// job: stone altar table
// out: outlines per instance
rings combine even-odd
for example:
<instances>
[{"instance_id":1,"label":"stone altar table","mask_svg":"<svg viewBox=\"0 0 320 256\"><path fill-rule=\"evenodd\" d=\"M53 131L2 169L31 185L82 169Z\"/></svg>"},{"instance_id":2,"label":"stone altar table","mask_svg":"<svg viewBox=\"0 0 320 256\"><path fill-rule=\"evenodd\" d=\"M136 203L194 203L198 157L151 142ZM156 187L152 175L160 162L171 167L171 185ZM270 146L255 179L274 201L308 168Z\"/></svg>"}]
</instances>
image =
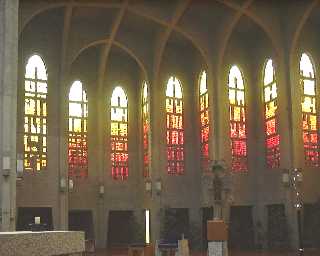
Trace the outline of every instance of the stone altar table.
<instances>
[{"instance_id":1,"label":"stone altar table","mask_svg":"<svg viewBox=\"0 0 320 256\"><path fill-rule=\"evenodd\" d=\"M85 245L84 232L78 231L51 231L37 232L23 231L21 232L0 232L0 255L7 256L36 256L71 255L81 255L85 250Z\"/></svg>"}]
</instances>

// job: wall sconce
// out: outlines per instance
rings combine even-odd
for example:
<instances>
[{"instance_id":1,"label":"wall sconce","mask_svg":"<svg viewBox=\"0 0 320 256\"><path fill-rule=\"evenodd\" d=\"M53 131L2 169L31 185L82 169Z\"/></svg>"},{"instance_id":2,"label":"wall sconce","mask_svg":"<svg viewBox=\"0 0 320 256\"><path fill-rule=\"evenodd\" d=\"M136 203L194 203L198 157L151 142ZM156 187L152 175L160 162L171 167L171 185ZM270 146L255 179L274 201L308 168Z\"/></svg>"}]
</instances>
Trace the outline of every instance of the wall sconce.
<instances>
[{"instance_id":1,"label":"wall sconce","mask_svg":"<svg viewBox=\"0 0 320 256\"><path fill-rule=\"evenodd\" d=\"M151 193L152 189L152 182L149 180L148 179L145 183L145 190L147 193Z\"/></svg>"},{"instance_id":2,"label":"wall sconce","mask_svg":"<svg viewBox=\"0 0 320 256\"><path fill-rule=\"evenodd\" d=\"M158 195L160 195L162 190L162 183L160 179L159 179L155 182L155 186L157 194Z\"/></svg>"},{"instance_id":3,"label":"wall sconce","mask_svg":"<svg viewBox=\"0 0 320 256\"><path fill-rule=\"evenodd\" d=\"M24 166L23 165L23 155L21 154L17 154L17 177L18 179L22 179L23 177Z\"/></svg>"},{"instance_id":4,"label":"wall sconce","mask_svg":"<svg viewBox=\"0 0 320 256\"><path fill-rule=\"evenodd\" d=\"M65 192L66 190L66 179L63 177L61 177L60 180L60 192Z\"/></svg>"},{"instance_id":5,"label":"wall sconce","mask_svg":"<svg viewBox=\"0 0 320 256\"><path fill-rule=\"evenodd\" d=\"M298 168L294 168L293 171L296 181L296 182L301 183L302 183L303 179L303 175L301 171L302 170Z\"/></svg>"},{"instance_id":6,"label":"wall sconce","mask_svg":"<svg viewBox=\"0 0 320 256\"><path fill-rule=\"evenodd\" d=\"M2 171L2 175L6 177L10 175L11 163L10 164L11 160L10 156L3 156Z\"/></svg>"},{"instance_id":7,"label":"wall sconce","mask_svg":"<svg viewBox=\"0 0 320 256\"><path fill-rule=\"evenodd\" d=\"M72 179L69 179L69 185L68 183L69 191L69 192L73 191L74 185L74 183Z\"/></svg>"},{"instance_id":8,"label":"wall sconce","mask_svg":"<svg viewBox=\"0 0 320 256\"><path fill-rule=\"evenodd\" d=\"M100 185L99 188L99 196L102 197L103 197L105 192L105 188L104 185Z\"/></svg>"},{"instance_id":9,"label":"wall sconce","mask_svg":"<svg viewBox=\"0 0 320 256\"><path fill-rule=\"evenodd\" d=\"M282 182L285 186L289 186L290 180L289 170L288 169L284 169L282 175Z\"/></svg>"}]
</instances>

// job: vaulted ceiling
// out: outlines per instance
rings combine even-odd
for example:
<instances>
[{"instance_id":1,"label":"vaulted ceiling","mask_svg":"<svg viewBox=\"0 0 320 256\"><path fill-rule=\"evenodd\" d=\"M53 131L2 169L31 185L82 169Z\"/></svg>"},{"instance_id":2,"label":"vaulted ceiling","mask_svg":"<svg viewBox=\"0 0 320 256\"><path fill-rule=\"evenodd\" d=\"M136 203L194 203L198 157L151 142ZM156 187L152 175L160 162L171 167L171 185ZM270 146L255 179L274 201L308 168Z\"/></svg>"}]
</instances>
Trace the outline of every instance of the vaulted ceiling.
<instances>
[{"instance_id":1,"label":"vaulted ceiling","mask_svg":"<svg viewBox=\"0 0 320 256\"><path fill-rule=\"evenodd\" d=\"M204 64L209 67L213 65L221 66L226 52L230 44L237 44L245 50L250 51L268 44L276 55L282 55L285 50L289 52L296 47L301 33L306 22L317 28L320 23L320 13L318 0L204 0L71 0L67 1L57 0L38 1L20 0L20 18L19 22L20 44L33 33L46 33L51 35L59 46L61 54L60 63L64 70L71 70L74 65L90 51L97 59L98 77L102 77L112 56L122 53L124 58L131 59L149 80L155 79L161 67L167 48L173 48L187 56L199 55Z\"/></svg>"}]
</instances>

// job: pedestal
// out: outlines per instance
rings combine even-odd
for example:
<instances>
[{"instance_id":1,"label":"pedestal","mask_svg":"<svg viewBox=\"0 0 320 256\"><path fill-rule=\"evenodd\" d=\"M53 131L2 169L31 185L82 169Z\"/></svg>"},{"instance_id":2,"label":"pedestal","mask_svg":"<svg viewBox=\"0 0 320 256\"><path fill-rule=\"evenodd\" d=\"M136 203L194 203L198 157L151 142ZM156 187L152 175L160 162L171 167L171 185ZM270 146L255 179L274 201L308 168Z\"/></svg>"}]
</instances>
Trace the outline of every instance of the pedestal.
<instances>
[{"instance_id":1,"label":"pedestal","mask_svg":"<svg viewBox=\"0 0 320 256\"><path fill-rule=\"evenodd\" d=\"M208 249L208 256L227 256L228 254L227 244L228 236L228 229L226 224L221 220L214 220L210 221L207 221L207 229Z\"/></svg>"},{"instance_id":2,"label":"pedestal","mask_svg":"<svg viewBox=\"0 0 320 256\"><path fill-rule=\"evenodd\" d=\"M180 240L178 242L178 256L187 256L191 255L189 253L189 249L188 240L184 239Z\"/></svg>"},{"instance_id":3,"label":"pedestal","mask_svg":"<svg viewBox=\"0 0 320 256\"><path fill-rule=\"evenodd\" d=\"M0 232L0 255L7 256L21 256L44 255L48 256L67 255L82 255L85 250L84 232L80 231L54 231L34 232L30 232L24 231L22 232Z\"/></svg>"}]
</instances>

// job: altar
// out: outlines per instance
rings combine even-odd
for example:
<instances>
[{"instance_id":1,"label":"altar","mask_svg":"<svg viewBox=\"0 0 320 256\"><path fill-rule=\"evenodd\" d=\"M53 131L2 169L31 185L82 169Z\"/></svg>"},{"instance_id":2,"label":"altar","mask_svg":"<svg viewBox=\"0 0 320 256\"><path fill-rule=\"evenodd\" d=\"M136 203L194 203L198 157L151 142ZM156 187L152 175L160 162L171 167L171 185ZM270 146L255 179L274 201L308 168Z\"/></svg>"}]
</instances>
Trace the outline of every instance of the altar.
<instances>
[{"instance_id":1,"label":"altar","mask_svg":"<svg viewBox=\"0 0 320 256\"><path fill-rule=\"evenodd\" d=\"M82 255L85 250L85 239L84 232L80 231L48 231L40 232L23 231L19 232L0 232L0 255L13 256L45 256L68 255L77 256Z\"/></svg>"}]
</instances>

